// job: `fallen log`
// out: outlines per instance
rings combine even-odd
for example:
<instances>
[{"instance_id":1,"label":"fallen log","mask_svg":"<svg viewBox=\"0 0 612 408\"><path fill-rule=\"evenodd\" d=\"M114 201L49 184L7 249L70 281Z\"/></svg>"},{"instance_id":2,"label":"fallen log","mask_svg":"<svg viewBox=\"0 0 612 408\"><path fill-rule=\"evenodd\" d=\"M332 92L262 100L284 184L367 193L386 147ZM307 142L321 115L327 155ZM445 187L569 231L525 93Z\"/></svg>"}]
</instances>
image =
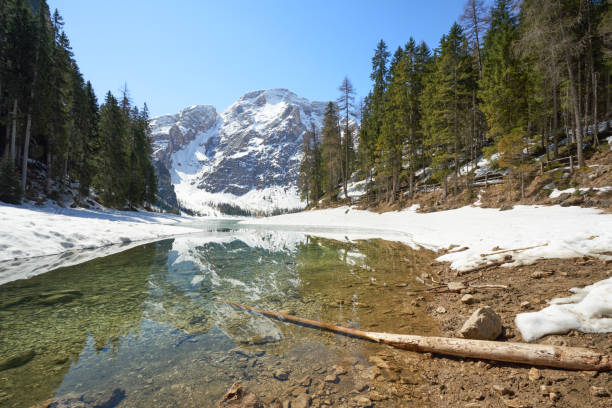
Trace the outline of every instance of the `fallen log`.
<instances>
[{"instance_id":1,"label":"fallen log","mask_svg":"<svg viewBox=\"0 0 612 408\"><path fill-rule=\"evenodd\" d=\"M527 250L536 248L541 247L548 246L548 243L543 243L545 244L540 244L528 247L512 249L508 249L504 250L496 251L490 253L480 254L480 257L484 257L496 255L509 252L514 252Z\"/></svg>"},{"instance_id":2,"label":"fallen log","mask_svg":"<svg viewBox=\"0 0 612 408\"><path fill-rule=\"evenodd\" d=\"M359 330L317 321L296 316L231 302L219 302L246 310L257 312L269 317L317 328L385 344L411 351L432 353L478 359L491 360L530 365L552 367L570 370L593 371L612 371L612 359L609 355L585 348L557 346L537 344L504 342L438 337L372 332Z\"/></svg>"}]
</instances>

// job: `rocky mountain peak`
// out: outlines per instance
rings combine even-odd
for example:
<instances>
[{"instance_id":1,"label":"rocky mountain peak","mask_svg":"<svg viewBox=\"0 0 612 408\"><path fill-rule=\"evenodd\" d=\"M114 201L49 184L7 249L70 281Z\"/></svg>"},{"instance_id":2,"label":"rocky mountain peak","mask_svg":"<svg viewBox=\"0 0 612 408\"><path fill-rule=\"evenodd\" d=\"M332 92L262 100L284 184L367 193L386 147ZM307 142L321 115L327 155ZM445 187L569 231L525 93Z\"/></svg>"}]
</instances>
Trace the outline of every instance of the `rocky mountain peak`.
<instances>
[{"instance_id":1,"label":"rocky mountain peak","mask_svg":"<svg viewBox=\"0 0 612 408\"><path fill-rule=\"evenodd\" d=\"M253 213L263 213L304 207L297 192L297 180L303 134L314 124L320 130L326 102L311 102L286 89L269 89L248 92L219 116L212 106L198 105L187 108L175 115L165 115L151 120L156 149L155 156L169 172L169 178L181 206L202 214L215 213L214 208L229 205Z\"/></svg>"}]
</instances>

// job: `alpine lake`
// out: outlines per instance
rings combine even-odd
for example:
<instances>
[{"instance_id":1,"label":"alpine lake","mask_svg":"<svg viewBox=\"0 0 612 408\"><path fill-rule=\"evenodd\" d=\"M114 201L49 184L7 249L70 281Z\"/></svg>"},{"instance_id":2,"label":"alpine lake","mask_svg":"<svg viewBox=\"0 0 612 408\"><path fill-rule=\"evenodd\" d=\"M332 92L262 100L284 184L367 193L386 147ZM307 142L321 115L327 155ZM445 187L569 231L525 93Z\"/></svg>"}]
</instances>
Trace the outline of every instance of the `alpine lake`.
<instances>
[{"instance_id":1,"label":"alpine lake","mask_svg":"<svg viewBox=\"0 0 612 408\"><path fill-rule=\"evenodd\" d=\"M256 394L267 406L293 400L293 406L350 406L351 398L377 387L376 369L371 357L387 346L273 319L227 305L222 301L231 301L363 330L432 335L439 334L439 328L426 311L427 298L410 293L423 287L418 276L430 270L435 253L384 240L340 241L299 232L239 227L235 222L222 222L203 229L201 234L181 236L143 245L73 266L63 267L26 279L0 285L0 407L215 407L235 381ZM408 384L416 374L406 366L392 372L389 381ZM389 393L376 406L411 405L403 397ZM418 406L418 396L411 400Z\"/></svg>"}]
</instances>

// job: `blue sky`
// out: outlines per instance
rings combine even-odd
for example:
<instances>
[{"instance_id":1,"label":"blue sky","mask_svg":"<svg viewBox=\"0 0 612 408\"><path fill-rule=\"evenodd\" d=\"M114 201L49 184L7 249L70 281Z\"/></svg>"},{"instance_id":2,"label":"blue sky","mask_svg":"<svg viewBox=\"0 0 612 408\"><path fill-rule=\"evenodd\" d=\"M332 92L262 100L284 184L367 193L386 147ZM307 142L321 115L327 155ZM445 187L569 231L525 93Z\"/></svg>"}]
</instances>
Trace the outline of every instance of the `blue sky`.
<instances>
[{"instance_id":1,"label":"blue sky","mask_svg":"<svg viewBox=\"0 0 612 408\"><path fill-rule=\"evenodd\" d=\"M70 39L78 63L85 78L92 81L100 101L109 89L116 94L124 82L128 84L133 100L140 105L146 101L153 115L177 112L184 107L195 104L212 104L220 113L247 91L271 88L287 88L311 100L334 100L338 95L337 88L346 74L353 83L360 98L365 96L370 88L371 57L378 40L384 39L392 52L412 35L417 41L425 40L431 48L436 47L440 38L460 16L464 0L419 1L415 0L308 0L213 0L163 0L47 0L52 11L56 7L65 18L65 29Z\"/></svg>"}]
</instances>

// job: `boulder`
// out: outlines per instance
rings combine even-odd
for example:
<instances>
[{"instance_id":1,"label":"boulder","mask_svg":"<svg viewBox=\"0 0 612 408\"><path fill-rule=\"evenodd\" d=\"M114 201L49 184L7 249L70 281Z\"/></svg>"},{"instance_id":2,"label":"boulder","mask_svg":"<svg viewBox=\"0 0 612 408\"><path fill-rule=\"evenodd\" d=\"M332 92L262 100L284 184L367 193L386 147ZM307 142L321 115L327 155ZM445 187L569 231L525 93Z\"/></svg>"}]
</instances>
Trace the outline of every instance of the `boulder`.
<instances>
[{"instance_id":1,"label":"boulder","mask_svg":"<svg viewBox=\"0 0 612 408\"><path fill-rule=\"evenodd\" d=\"M584 201L584 198L581 196L573 196L565 200L560 204L562 207L575 206L581 205Z\"/></svg>"},{"instance_id":2,"label":"boulder","mask_svg":"<svg viewBox=\"0 0 612 408\"><path fill-rule=\"evenodd\" d=\"M502 322L500 317L490 306L485 306L476 310L464 324L460 331L461 335L465 338L483 340L495 340L502 332Z\"/></svg>"}]
</instances>

